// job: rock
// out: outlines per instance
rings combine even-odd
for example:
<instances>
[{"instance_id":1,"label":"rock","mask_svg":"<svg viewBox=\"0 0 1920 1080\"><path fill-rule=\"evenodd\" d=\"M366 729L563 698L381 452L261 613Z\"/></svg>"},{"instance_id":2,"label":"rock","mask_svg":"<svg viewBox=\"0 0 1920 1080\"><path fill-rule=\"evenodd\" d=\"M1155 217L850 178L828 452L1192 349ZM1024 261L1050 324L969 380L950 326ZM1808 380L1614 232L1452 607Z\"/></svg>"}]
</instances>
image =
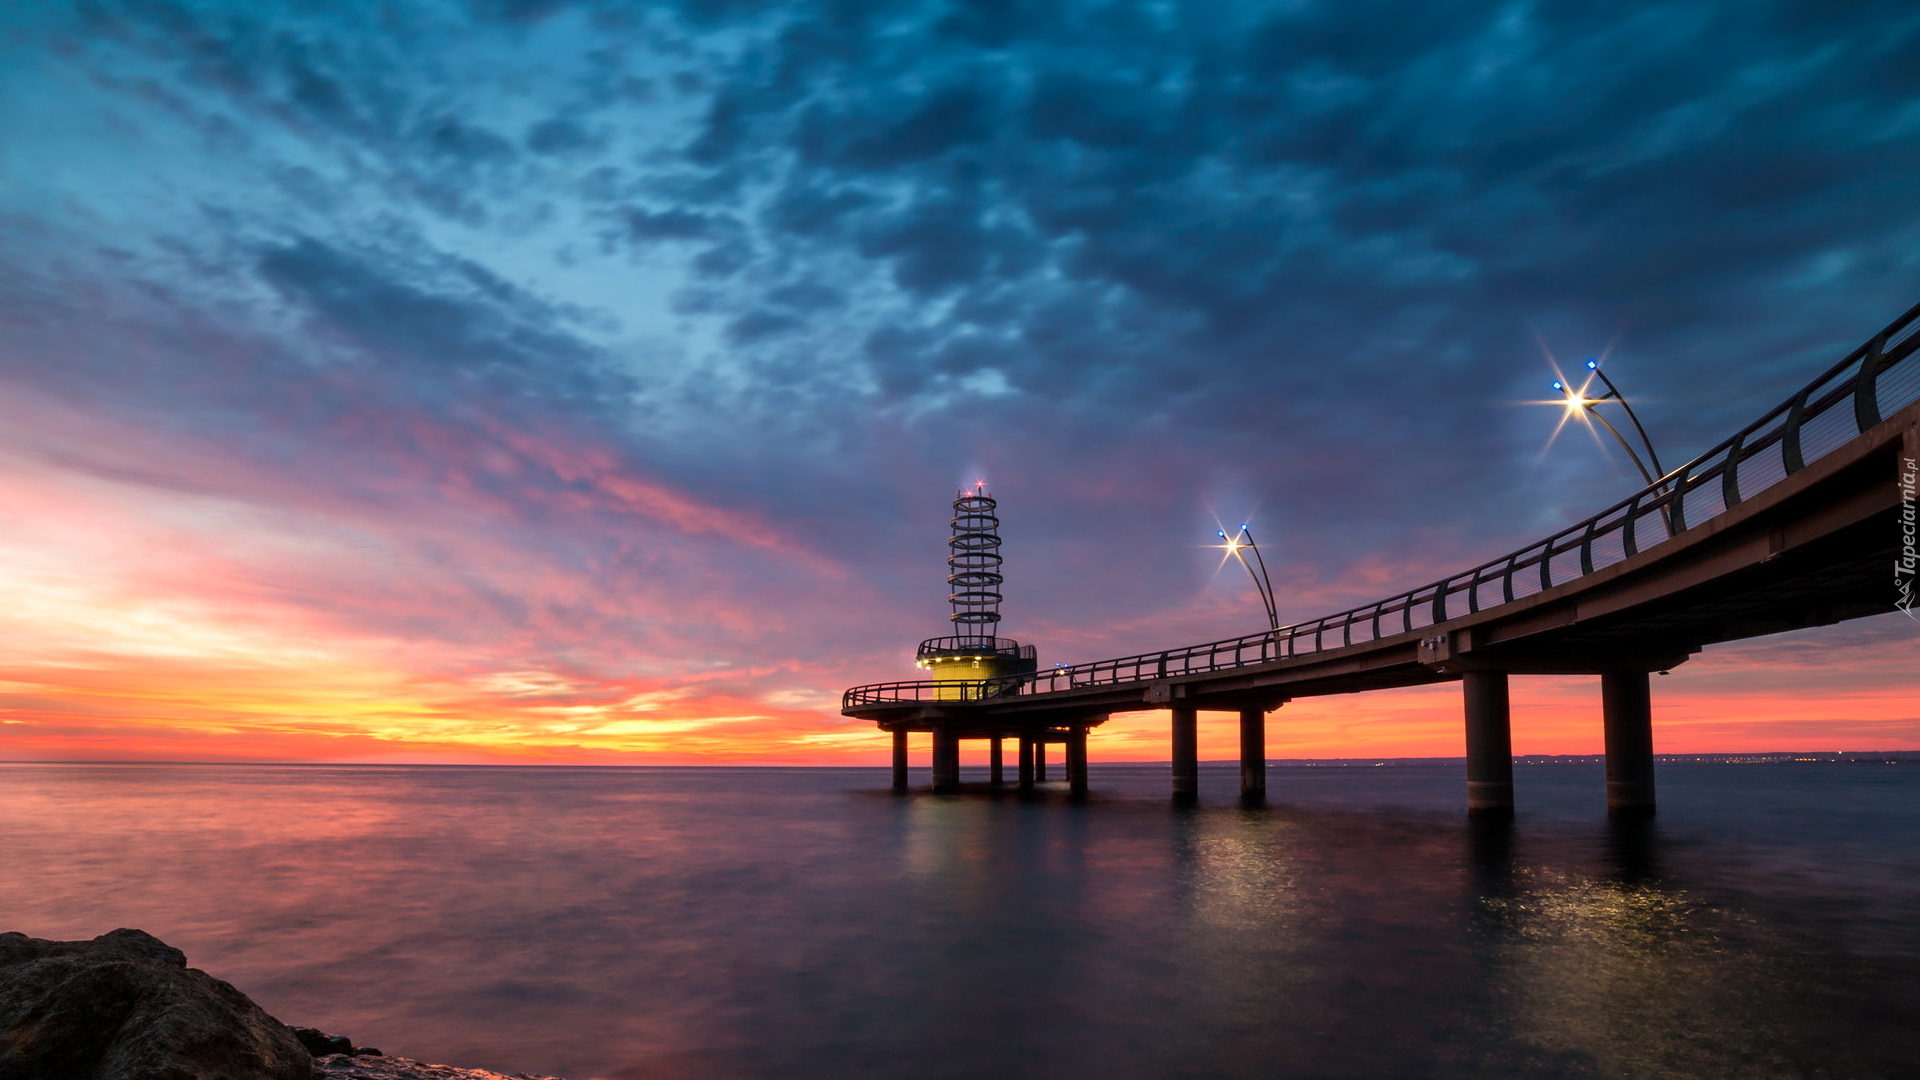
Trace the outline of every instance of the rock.
<instances>
[{"instance_id":1,"label":"rock","mask_svg":"<svg viewBox=\"0 0 1920 1080\"><path fill-rule=\"evenodd\" d=\"M485 1070L469 1069L420 1062L400 1057L382 1057L378 1061L356 1056L332 1055L315 1060L316 1067L322 1080L560 1080L552 1077L542 1077L524 1073L508 1075Z\"/></svg>"},{"instance_id":2,"label":"rock","mask_svg":"<svg viewBox=\"0 0 1920 1080\"><path fill-rule=\"evenodd\" d=\"M184 953L139 930L119 929L89 941L64 942L33 939L19 933L0 933L0 1080L314 1080L314 1061L293 1033L228 983L186 966Z\"/></svg>"},{"instance_id":3,"label":"rock","mask_svg":"<svg viewBox=\"0 0 1920 1080\"><path fill-rule=\"evenodd\" d=\"M316 1058L336 1054L356 1056L380 1057L385 1055L377 1048L363 1046L355 1047L347 1036L326 1034L318 1029L301 1027L290 1027L290 1031L308 1052Z\"/></svg>"},{"instance_id":4,"label":"rock","mask_svg":"<svg viewBox=\"0 0 1920 1080\"><path fill-rule=\"evenodd\" d=\"M337 1035L328 1035L317 1029L301 1027L290 1027L291 1032L312 1057L320 1057L332 1054L356 1054L356 1050L348 1037Z\"/></svg>"}]
</instances>

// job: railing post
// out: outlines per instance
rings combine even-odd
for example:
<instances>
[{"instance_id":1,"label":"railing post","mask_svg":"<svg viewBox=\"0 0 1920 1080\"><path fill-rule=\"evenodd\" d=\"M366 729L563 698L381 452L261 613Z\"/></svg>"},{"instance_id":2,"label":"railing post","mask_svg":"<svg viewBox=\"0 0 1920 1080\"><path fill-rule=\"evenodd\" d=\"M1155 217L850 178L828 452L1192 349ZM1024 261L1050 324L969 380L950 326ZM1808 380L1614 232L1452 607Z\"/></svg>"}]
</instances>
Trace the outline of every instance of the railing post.
<instances>
[{"instance_id":1,"label":"railing post","mask_svg":"<svg viewBox=\"0 0 1920 1080\"><path fill-rule=\"evenodd\" d=\"M1791 399L1781 430L1781 448L1783 469L1789 476L1805 467L1801 433L1807 395L1804 389Z\"/></svg>"},{"instance_id":2,"label":"railing post","mask_svg":"<svg viewBox=\"0 0 1920 1080\"><path fill-rule=\"evenodd\" d=\"M1743 499L1738 478L1738 471L1744 444L1744 431L1735 436L1726 452L1722 470L1722 493L1724 506L1729 509L1739 504ZM1783 463L1785 458L1785 444L1783 435Z\"/></svg>"},{"instance_id":3,"label":"railing post","mask_svg":"<svg viewBox=\"0 0 1920 1080\"><path fill-rule=\"evenodd\" d=\"M1680 466L1676 472L1671 488L1668 519L1670 535L1675 536L1686 531L1687 527L1684 502L1688 486L1688 478L1691 471L1691 464Z\"/></svg>"},{"instance_id":4,"label":"railing post","mask_svg":"<svg viewBox=\"0 0 1920 1080\"><path fill-rule=\"evenodd\" d=\"M1854 397L1857 429L1860 433L1864 433L1881 422L1882 418L1877 397L1877 379L1883 355L1885 336L1883 332L1870 341L1861 362L1861 368L1855 382Z\"/></svg>"}]
</instances>

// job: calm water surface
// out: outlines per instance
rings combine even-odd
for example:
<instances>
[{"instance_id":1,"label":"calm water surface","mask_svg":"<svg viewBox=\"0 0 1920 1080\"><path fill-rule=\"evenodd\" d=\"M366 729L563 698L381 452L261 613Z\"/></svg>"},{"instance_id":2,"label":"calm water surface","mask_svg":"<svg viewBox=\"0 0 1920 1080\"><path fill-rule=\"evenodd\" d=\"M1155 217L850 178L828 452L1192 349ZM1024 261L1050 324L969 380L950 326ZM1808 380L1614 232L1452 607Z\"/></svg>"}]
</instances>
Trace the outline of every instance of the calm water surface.
<instances>
[{"instance_id":1,"label":"calm water surface","mask_svg":"<svg viewBox=\"0 0 1920 1080\"><path fill-rule=\"evenodd\" d=\"M1095 799L890 796L881 770L100 766L0 766L0 928L65 939L139 926L186 950L191 963L235 983L277 1016L425 1060L582 1078L1213 1077L1913 1077L1920 1069L1920 766L1662 764L1658 824L1616 829L1604 817L1597 764L1518 766L1519 822L1483 830L1465 822L1460 767L1275 768L1269 810L1167 807L1165 767L1094 767ZM1202 789L1229 797L1233 772L1206 766Z\"/></svg>"}]
</instances>

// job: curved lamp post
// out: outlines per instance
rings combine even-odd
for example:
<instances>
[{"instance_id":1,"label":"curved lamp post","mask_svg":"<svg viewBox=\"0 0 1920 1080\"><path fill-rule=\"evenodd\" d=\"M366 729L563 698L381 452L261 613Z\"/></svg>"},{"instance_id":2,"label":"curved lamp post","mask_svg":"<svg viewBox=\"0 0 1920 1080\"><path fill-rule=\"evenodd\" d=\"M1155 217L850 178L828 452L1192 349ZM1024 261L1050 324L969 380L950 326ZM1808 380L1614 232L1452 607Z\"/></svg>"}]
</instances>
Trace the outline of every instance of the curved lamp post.
<instances>
[{"instance_id":1,"label":"curved lamp post","mask_svg":"<svg viewBox=\"0 0 1920 1080\"><path fill-rule=\"evenodd\" d=\"M1581 410L1602 424L1627 452L1650 487L1666 475L1644 428L1630 404L1600 368L1598 359L1589 358L1585 363L1592 376L1577 391L1562 380L1554 380L1551 387L1565 396L1568 410ZM1598 410L1599 405L1609 401L1619 404L1632 424L1652 465L1652 472L1632 445ZM1586 392L1595 376L1607 387L1607 393L1596 397L1589 397Z\"/></svg>"},{"instance_id":2,"label":"curved lamp post","mask_svg":"<svg viewBox=\"0 0 1920 1080\"><path fill-rule=\"evenodd\" d=\"M1659 485L1667 475L1645 429L1628 401L1601 369L1599 359L1589 358L1584 362L1591 375L1577 390L1559 378L1552 382L1553 389L1563 394L1566 406L1570 413L1578 412L1599 422L1611 434L1627 453L1649 487ZM1617 403L1625 413L1637 435L1646 455L1645 459L1614 425L1600 412L1598 406L1608 402ZM1606 386L1606 393L1592 398L1586 393L1596 377ZM1670 526L1672 520L1670 506L1663 513Z\"/></svg>"},{"instance_id":3,"label":"curved lamp post","mask_svg":"<svg viewBox=\"0 0 1920 1080\"><path fill-rule=\"evenodd\" d=\"M1244 566L1252 577L1263 602L1272 630L1280 629L1274 592L1263 559L1247 525L1242 523L1236 535L1230 537L1224 530L1217 530L1217 534L1224 542L1224 549ZM1254 562L1249 562L1246 555L1247 550L1253 552Z\"/></svg>"}]
</instances>

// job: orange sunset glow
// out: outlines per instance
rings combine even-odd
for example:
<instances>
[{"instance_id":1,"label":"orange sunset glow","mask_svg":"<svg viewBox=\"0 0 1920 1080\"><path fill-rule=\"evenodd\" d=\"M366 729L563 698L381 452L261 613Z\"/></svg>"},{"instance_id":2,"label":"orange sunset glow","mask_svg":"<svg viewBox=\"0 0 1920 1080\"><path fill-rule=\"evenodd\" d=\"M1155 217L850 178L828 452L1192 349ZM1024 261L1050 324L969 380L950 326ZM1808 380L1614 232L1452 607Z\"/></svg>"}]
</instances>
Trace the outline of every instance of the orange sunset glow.
<instances>
[{"instance_id":1,"label":"orange sunset glow","mask_svg":"<svg viewBox=\"0 0 1920 1080\"><path fill-rule=\"evenodd\" d=\"M547 469L579 480L564 509L651 536L674 560L676 578L666 589L615 568L529 564L484 527L491 510L467 472L436 483L422 511L391 519L322 505L267 509L262 477L234 475L241 493L152 488L134 479L135 462L114 456L83 469L45 449L12 452L0 481L0 512L17 525L0 542L7 654L0 662L0 738L10 759L514 763L884 765L888 744L883 732L837 715L838 690L854 681L911 676L906 635L939 622L940 608L884 615L901 637L890 643L823 593L859 589L859 571L782 538L776 529L546 444L503 442L477 470ZM1920 710L1909 687L1910 640L1896 615L1870 622L1711 648L1655 684L1658 749L1667 753L1920 748ZM1269 754L1276 758L1448 757L1460 754L1459 688L1443 686L1291 702L1269 720ZM1516 753L1591 754L1600 751L1596 680L1541 676L1514 681ZM1225 577L1176 610L1121 621L1077 642L1084 657L1189 635L1246 615L1239 579ZM1166 760L1164 716L1118 715L1092 737L1095 761ZM776 610L731 590L723 563L738 558L753 556L812 583ZM806 638L810 603L842 641L861 641L867 652L827 658L824 650L783 655L782 641ZM1227 759L1237 752L1232 716L1201 715L1201 756ZM1387 588L1446 568L1375 566L1357 572L1344 589ZM146 460L178 453L190 470L234 469L188 447L133 447ZM1034 636L1046 654L1075 640L1070 626L1042 624ZM1295 604L1315 586L1295 572L1285 591ZM657 627L690 627L695 650ZM1319 588L1323 608L1347 599L1337 588ZM939 549L927 544L928 577L937 577ZM621 627L647 627L639 641L622 638Z\"/></svg>"}]
</instances>

